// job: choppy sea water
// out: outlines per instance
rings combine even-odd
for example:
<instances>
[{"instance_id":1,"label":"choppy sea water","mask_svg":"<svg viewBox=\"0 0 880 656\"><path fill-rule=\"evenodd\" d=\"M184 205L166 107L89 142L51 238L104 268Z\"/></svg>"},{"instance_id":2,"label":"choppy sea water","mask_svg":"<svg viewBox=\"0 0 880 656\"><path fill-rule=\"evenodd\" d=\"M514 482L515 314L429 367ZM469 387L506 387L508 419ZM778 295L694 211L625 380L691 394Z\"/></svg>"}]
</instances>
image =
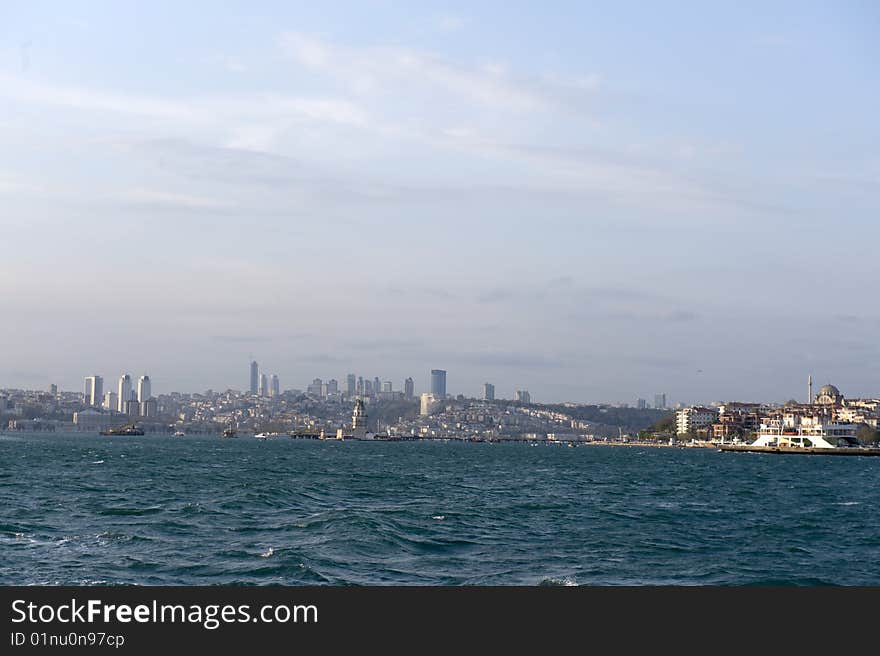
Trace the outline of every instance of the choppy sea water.
<instances>
[{"instance_id":1,"label":"choppy sea water","mask_svg":"<svg viewBox=\"0 0 880 656\"><path fill-rule=\"evenodd\" d=\"M880 458L721 453L711 450L589 446L573 448L516 444L378 443L203 437L113 437L70 435L0 435L0 584L176 584L673 585L814 584L879 585L880 577Z\"/></svg>"}]
</instances>

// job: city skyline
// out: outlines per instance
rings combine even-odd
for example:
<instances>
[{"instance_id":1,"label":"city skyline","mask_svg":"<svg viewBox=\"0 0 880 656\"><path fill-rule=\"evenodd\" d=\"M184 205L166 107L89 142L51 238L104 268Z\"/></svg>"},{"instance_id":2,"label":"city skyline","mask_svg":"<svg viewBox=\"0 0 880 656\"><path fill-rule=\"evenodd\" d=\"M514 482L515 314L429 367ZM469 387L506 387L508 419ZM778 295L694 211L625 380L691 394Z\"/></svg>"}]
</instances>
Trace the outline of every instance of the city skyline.
<instances>
[{"instance_id":1,"label":"city skyline","mask_svg":"<svg viewBox=\"0 0 880 656\"><path fill-rule=\"evenodd\" d=\"M880 228L880 125L876 120L877 7L869 3L739 3L727 6L560 2L555 8L495 3L345 4L323 7L266 2L258 13L241 1L206 8L159 1L145 5L16 3L5 11L0 36L0 234L7 245L0 267L4 321L0 322L0 386L82 389L84 376L103 371L105 392L117 390L117 371L150 371L163 390L246 389L241 364L256 359L287 388L302 387L317 375L343 381L348 372L380 373L398 389L413 375L417 394L432 389L425 372L436 365L450 372L449 393L478 396L487 379L508 399L519 388L541 402L634 402L665 392L669 402L801 397L805 371L859 395L873 394L880 380L880 313L872 299Z\"/></svg>"}]
</instances>

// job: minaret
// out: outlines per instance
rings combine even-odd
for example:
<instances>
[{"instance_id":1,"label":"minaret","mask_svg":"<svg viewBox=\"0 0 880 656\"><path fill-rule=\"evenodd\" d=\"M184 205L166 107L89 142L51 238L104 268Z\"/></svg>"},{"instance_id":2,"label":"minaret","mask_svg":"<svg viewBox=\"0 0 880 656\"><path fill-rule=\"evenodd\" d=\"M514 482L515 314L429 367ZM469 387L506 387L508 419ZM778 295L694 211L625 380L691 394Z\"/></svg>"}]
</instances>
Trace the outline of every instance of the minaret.
<instances>
[{"instance_id":1,"label":"minaret","mask_svg":"<svg viewBox=\"0 0 880 656\"><path fill-rule=\"evenodd\" d=\"M812 405L813 403L812 384L812 378L811 374L809 375L808 376L808 404Z\"/></svg>"}]
</instances>

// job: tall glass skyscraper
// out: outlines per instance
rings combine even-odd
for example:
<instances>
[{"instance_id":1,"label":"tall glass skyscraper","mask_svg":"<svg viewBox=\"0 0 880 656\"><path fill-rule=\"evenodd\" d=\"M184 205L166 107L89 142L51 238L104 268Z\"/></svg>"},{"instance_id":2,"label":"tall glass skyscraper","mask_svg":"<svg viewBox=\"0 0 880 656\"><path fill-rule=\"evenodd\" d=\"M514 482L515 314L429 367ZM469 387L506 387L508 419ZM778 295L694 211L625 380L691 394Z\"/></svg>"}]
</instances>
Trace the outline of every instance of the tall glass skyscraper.
<instances>
[{"instance_id":1,"label":"tall glass skyscraper","mask_svg":"<svg viewBox=\"0 0 880 656\"><path fill-rule=\"evenodd\" d=\"M257 361L252 361L250 365L250 393L254 395L258 394L259 384L259 370Z\"/></svg>"},{"instance_id":2,"label":"tall glass skyscraper","mask_svg":"<svg viewBox=\"0 0 880 656\"><path fill-rule=\"evenodd\" d=\"M442 398L446 397L446 370L433 369L431 372L431 392L435 397Z\"/></svg>"}]
</instances>

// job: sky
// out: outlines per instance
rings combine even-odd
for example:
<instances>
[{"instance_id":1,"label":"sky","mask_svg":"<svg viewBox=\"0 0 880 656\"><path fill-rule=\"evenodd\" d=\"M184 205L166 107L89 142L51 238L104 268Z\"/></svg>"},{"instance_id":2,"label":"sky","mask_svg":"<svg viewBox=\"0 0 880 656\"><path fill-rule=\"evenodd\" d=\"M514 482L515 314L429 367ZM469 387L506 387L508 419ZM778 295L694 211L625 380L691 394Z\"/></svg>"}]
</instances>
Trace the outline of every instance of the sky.
<instances>
[{"instance_id":1,"label":"sky","mask_svg":"<svg viewBox=\"0 0 880 656\"><path fill-rule=\"evenodd\" d=\"M304 389L314 377L344 379L349 372L428 390L431 368L447 369L448 392L473 396L492 381L500 398L526 388L535 402L630 402L665 392L670 403L806 398L806 378L836 384L847 397L880 395L880 308L878 302L880 227L880 6L873 2L279 2L50 2L0 1L0 387L81 389L83 375L150 374L155 392L246 389L251 357L286 388Z\"/></svg>"}]
</instances>

